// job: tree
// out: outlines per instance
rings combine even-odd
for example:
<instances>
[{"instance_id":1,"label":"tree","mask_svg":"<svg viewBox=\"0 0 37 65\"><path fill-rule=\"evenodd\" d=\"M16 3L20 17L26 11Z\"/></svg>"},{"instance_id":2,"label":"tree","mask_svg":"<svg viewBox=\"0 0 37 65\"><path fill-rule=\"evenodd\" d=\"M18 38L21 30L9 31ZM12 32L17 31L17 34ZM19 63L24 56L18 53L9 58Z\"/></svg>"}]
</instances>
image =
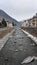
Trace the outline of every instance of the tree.
<instances>
[{"instance_id":1,"label":"tree","mask_svg":"<svg viewBox=\"0 0 37 65\"><path fill-rule=\"evenodd\" d=\"M1 21L0 23L0 29L2 26Z\"/></svg>"},{"instance_id":2,"label":"tree","mask_svg":"<svg viewBox=\"0 0 37 65\"><path fill-rule=\"evenodd\" d=\"M6 21L5 20L4 18L2 21L3 26L6 27L7 25Z\"/></svg>"},{"instance_id":3,"label":"tree","mask_svg":"<svg viewBox=\"0 0 37 65\"><path fill-rule=\"evenodd\" d=\"M14 26L14 22L12 22L13 27Z\"/></svg>"},{"instance_id":4,"label":"tree","mask_svg":"<svg viewBox=\"0 0 37 65\"><path fill-rule=\"evenodd\" d=\"M13 26L17 26L16 25L13 21L12 24Z\"/></svg>"}]
</instances>

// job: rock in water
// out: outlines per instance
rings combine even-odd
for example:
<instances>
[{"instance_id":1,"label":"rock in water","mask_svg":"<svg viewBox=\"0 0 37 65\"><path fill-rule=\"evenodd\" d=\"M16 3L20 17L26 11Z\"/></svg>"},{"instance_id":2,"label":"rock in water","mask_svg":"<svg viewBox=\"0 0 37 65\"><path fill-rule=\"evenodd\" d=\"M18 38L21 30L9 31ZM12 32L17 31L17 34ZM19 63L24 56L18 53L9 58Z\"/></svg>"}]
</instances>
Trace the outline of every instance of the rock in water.
<instances>
[{"instance_id":1,"label":"rock in water","mask_svg":"<svg viewBox=\"0 0 37 65\"><path fill-rule=\"evenodd\" d=\"M37 60L37 57L35 56L33 56L34 60Z\"/></svg>"},{"instance_id":2,"label":"rock in water","mask_svg":"<svg viewBox=\"0 0 37 65\"><path fill-rule=\"evenodd\" d=\"M32 62L34 59L35 58L30 56L28 57L27 58L22 61L24 62L21 62L21 64L28 63Z\"/></svg>"},{"instance_id":3,"label":"rock in water","mask_svg":"<svg viewBox=\"0 0 37 65\"><path fill-rule=\"evenodd\" d=\"M18 52L17 48L15 51Z\"/></svg>"}]
</instances>

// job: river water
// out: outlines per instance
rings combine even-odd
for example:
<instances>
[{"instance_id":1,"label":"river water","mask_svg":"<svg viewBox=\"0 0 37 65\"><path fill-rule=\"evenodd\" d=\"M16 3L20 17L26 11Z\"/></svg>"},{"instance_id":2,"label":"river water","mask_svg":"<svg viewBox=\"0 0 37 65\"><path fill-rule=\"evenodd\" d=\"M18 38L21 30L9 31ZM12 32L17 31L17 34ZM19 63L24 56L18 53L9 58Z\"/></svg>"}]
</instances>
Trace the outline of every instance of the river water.
<instances>
[{"instance_id":1,"label":"river water","mask_svg":"<svg viewBox=\"0 0 37 65\"><path fill-rule=\"evenodd\" d=\"M37 56L37 46L33 45L35 43L29 38L28 37L28 36L22 32L21 28L17 27L15 28L15 32L10 36L8 40L5 44L3 48L1 49L0 54L0 65L21 65L21 63L26 57L31 56ZM34 61L28 64L22 64L25 65L37 65L37 60Z\"/></svg>"}]
</instances>

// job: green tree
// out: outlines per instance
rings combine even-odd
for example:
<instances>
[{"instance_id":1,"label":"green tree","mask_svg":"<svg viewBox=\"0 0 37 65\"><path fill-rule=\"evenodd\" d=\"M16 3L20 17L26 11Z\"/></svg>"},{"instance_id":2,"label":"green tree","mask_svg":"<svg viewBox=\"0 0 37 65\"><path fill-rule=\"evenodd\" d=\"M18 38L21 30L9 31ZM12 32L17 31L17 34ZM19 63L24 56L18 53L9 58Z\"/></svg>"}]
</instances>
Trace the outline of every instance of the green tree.
<instances>
[{"instance_id":1,"label":"green tree","mask_svg":"<svg viewBox=\"0 0 37 65\"><path fill-rule=\"evenodd\" d=\"M3 26L6 27L7 25L6 21L5 20L4 18L2 21Z\"/></svg>"},{"instance_id":2,"label":"green tree","mask_svg":"<svg viewBox=\"0 0 37 65\"><path fill-rule=\"evenodd\" d=\"M12 22L13 27L14 26L14 22Z\"/></svg>"}]
</instances>

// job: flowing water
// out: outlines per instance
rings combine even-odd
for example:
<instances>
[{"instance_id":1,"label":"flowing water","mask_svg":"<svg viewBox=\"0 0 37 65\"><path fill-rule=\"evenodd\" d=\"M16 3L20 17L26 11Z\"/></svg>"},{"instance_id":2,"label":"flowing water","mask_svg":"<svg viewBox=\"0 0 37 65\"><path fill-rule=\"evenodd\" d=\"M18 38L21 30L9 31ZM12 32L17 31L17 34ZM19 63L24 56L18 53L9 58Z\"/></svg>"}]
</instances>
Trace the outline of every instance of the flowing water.
<instances>
[{"instance_id":1,"label":"flowing water","mask_svg":"<svg viewBox=\"0 0 37 65\"><path fill-rule=\"evenodd\" d=\"M29 38L28 37L27 35L22 32L21 28L17 27L16 28L16 29L14 33L13 33L5 44L3 48L1 49L0 54L0 65L21 65L21 63L26 57L31 56L37 56L37 46L31 44L35 43ZM37 65L37 61L36 60L28 64L22 64L25 65Z\"/></svg>"}]
</instances>

